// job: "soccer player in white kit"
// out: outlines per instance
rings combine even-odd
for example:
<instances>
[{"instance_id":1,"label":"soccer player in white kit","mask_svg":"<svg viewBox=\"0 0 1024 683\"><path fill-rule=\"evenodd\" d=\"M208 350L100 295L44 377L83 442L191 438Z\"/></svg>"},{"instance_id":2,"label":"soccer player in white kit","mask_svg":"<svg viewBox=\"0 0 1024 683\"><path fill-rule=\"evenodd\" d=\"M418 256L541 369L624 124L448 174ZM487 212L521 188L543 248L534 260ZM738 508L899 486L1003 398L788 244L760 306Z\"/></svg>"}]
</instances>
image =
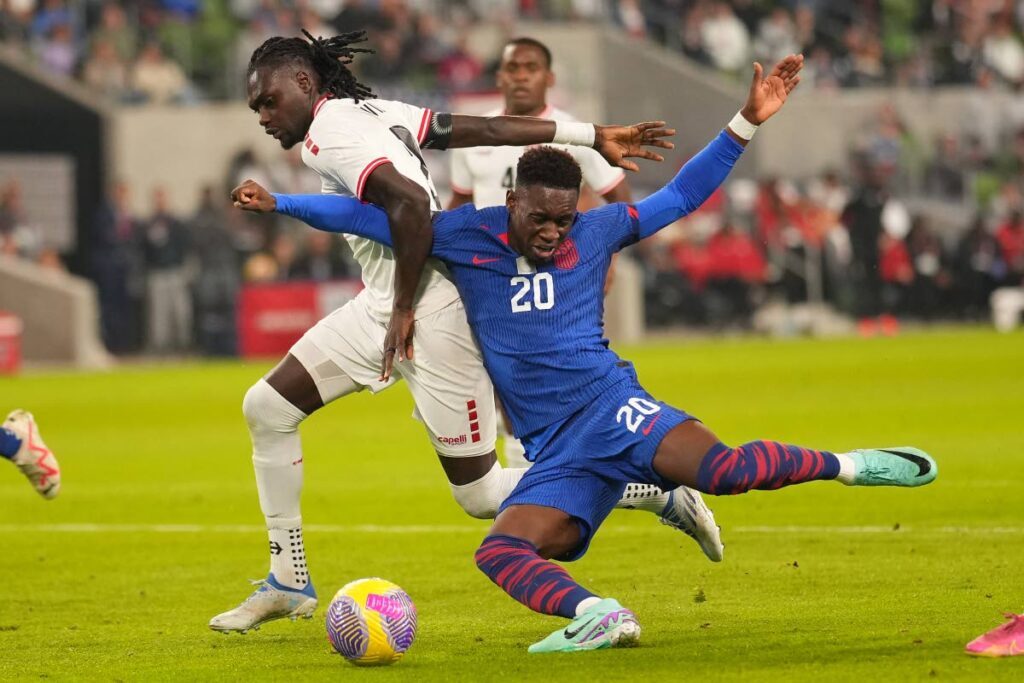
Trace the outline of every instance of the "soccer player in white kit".
<instances>
[{"instance_id":1,"label":"soccer player in white kit","mask_svg":"<svg viewBox=\"0 0 1024 683\"><path fill-rule=\"evenodd\" d=\"M554 107L547 102L547 91L555 85L555 75L552 69L552 52L541 42L528 36L510 40L503 48L496 81L504 100L504 107L490 112L488 116L510 115L535 117L552 120L575 122L576 118L564 111ZM522 145L457 149L451 153L451 183L452 196L447 207L450 211L469 202L480 208L505 205L507 192L514 188L516 166L525 149ZM550 145L570 153L581 166L584 184L607 203L632 202L632 193L623 169L609 164L595 149L579 146ZM523 446L511 433L503 416L500 422L504 444L506 466L521 468L529 467ZM594 207L588 197L581 195L579 211L584 211ZM609 273L609 286L613 269Z\"/></svg>"},{"instance_id":2,"label":"soccer player in white kit","mask_svg":"<svg viewBox=\"0 0 1024 683\"><path fill-rule=\"evenodd\" d=\"M567 143L591 146L624 168L637 169L625 156L662 160L642 146L671 147L660 138L671 133L655 122L624 127L561 124L519 117L481 118L438 113L399 102L377 100L345 67L361 49L350 47L364 38L362 32L317 40L307 33L307 39L272 37L254 52L248 68L249 106L259 114L260 125L286 149L302 143L302 160L321 176L323 192L352 196L382 206L394 227L394 250L359 237L346 237L361 268L365 289L353 300L323 319L303 336L277 366L248 390L242 407L250 431L260 504L267 524L271 555L269 576L241 605L210 620L213 630L245 632L273 619L310 617L318 603L306 564L300 507L303 472L298 426L310 413L340 397L367 389L375 393L404 378L457 500L470 516L491 519L524 471L500 468L494 450L496 427L493 392L456 289L443 266L428 258L430 244L420 248L433 213L442 209L420 149L503 144ZM652 503L636 492L624 498L623 505L659 513L661 521L694 537L713 561L721 559L721 543L713 517L696 495L686 489L669 502ZM235 202L245 201L236 189Z\"/></svg>"}]
</instances>

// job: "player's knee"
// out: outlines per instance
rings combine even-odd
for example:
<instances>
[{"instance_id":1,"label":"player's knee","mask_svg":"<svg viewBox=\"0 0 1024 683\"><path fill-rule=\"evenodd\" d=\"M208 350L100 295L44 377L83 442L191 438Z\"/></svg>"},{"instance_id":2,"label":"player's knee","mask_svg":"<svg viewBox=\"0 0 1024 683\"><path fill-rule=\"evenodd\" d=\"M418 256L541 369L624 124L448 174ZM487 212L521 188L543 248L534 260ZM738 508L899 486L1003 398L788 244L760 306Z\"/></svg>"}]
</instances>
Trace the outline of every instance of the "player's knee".
<instances>
[{"instance_id":1,"label":"player's knee","mask_svg":"<svg viewBox=\"0 0 1024 683\"><path fill-rule=\"evenodd\" d=\"M242 408L244 416L251 432L265 431L288 432L296 430L300 422L307 416L290 403L265 381L261 379L249 388L243 400Z\"/></svg>"},{"instance_id":2,"label":"player's knee","mask_svg":"<svg viewBox=\"0 0 1024 683\"><path fill-rule=\"evenodd\" d=\"M497 512L507 492L502 489L500 478L500 466L496 464L493 468L481 477L467 484L461 485L450 484L454 498L466 513L475 518L482 519L493 519Z\"/></svg>"}]
</instances>

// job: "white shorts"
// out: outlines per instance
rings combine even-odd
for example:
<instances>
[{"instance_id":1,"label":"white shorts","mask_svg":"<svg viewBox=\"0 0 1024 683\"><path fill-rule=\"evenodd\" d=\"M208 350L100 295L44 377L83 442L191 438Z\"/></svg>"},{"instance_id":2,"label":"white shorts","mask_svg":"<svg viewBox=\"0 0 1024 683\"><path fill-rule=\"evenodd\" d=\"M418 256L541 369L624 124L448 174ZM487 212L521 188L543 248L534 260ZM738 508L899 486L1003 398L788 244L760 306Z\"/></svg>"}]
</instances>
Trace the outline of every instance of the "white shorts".
<instances>
[{"instance_id":1,"label":"white shorts","mask_svg":"<svg viewBox=\"0 0 1024 683\"><path fill-rule=\"evenodd\" d=\"M416 406L413 416L423 422L436 452L449 457L468 457L486 454L494 450L496 437L496 416L493 387L482 363L481 354L469 327L461 300L416 321L414 335L414 360L397 363L391 379L385 383L379 380L387 326L370 314L361 297L357 297L318 322L289 351L305 367L319 387L331 382L330 369L332 363L343 371L358 387L376 393L394 384L400 378L406 381ZM320 392L325 402L345 393L334 392L329 397Z\"/></svg>"}]
</instances>

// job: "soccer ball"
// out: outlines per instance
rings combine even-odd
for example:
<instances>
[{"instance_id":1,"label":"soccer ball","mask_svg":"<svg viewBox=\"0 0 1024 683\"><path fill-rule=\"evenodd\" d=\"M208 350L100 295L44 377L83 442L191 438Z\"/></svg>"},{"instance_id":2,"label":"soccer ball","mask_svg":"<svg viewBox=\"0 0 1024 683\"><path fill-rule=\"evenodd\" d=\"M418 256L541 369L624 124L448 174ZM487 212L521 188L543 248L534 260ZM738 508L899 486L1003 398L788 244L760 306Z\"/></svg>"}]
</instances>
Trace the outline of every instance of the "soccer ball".
<instances>
[{"instance_id":1,"label":"soccer ball","mask_svg":"<svg viewBox=\"0 0 1024 683\"><path fill-rule=\"evenodd\" d=\"M361 666L371 666L392 664L400 659L413 643L417 628L417 611L409 595L397 585L380 578L365 578L348 583L335 594L328 609L326 623L327 635L334 649L352 663Z\"/></svg>"}]
</instances>

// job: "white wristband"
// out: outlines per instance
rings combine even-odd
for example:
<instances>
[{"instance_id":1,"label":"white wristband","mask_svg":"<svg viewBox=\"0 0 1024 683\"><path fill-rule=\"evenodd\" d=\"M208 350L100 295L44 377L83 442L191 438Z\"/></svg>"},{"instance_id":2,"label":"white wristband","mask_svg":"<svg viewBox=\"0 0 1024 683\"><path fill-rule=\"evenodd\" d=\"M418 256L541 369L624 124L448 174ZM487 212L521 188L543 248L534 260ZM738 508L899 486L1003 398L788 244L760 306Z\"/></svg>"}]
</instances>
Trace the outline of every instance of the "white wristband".
<instances>
[{"instance_id":1,"label":"white wristband","mask_svg":"<svg viewBox=\"0 0 1024 683\"><path fill-rule=\"evenodd\" d=\"M749 122L739 111L728 124L728 128L732 130L736 135L743 139L748 141L752 139L759 126Z\"/></svg>"},{"instance_id":2,"label":"white wristband","mask_svg":"<svg viewBox=\"0 0 1024 683\"><path fill-rule=\"evenodd\" d=\"M555 121L556 128L552 143L593 147L596 133L594 125L590 123L559 121Z\"/></svg>"}]
</instances>

